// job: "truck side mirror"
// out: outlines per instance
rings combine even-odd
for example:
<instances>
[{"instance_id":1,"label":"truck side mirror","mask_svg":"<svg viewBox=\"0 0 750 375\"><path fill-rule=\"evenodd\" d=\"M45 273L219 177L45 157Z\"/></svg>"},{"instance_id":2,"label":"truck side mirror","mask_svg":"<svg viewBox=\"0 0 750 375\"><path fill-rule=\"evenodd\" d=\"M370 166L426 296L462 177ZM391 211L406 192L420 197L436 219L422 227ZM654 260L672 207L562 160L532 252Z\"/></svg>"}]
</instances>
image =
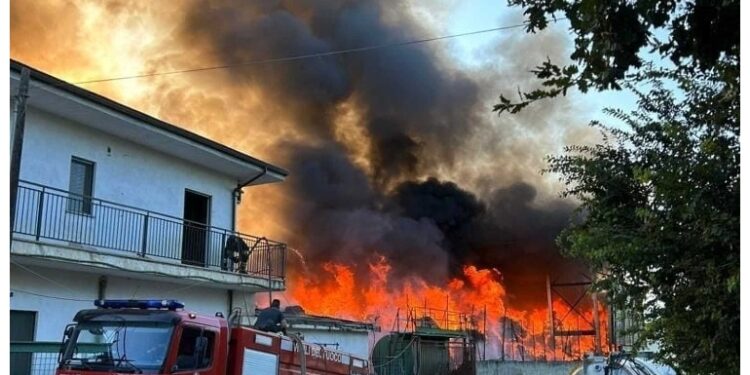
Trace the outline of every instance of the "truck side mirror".
<instances>
[{"instance_id":1,"label":"truck side mirror","mask_svg":"<svg viewBox=\"0 0 750 375\"><path fill-rule=\"evenodd\" d=\"M74 331L74 325L67 325L64 332L64 337L65 339L69 339L72 335Z\"/></svg>"},{"instance_id":2,"label":"truck side mirror","mask_svg":"<svg viewBox=\"0 0 750 375\"><path fill-rule=\"evenodd\" d=\"M67 349L68 344L74 332L75 326L74 324L68 324L65 328L63 337L58 355L58 364L61 363Z\"/></svg>"}]
</instances>

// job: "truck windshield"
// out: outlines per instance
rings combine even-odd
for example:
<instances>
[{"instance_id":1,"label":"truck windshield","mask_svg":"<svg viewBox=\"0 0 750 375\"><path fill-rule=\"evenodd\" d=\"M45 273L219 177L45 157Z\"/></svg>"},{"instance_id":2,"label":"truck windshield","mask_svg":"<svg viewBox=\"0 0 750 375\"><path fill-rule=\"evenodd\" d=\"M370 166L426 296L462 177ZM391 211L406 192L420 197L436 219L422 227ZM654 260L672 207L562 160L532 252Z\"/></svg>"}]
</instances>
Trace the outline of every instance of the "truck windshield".
<instances>
[{"instance_id":1,"label":"truck windshield","mask_svg":"<svg viewBox=\"0 0 750 375\"><path fill-rule=\"evenodd\" d=\"M142 322L82 322L77 325L61 363L79 369L89 369L95 371L115 370L119 372L142 373L146 370L157 370L161 368L165 359L171 336L173 326L166 323Z\"/></svg>"}]
</instances>

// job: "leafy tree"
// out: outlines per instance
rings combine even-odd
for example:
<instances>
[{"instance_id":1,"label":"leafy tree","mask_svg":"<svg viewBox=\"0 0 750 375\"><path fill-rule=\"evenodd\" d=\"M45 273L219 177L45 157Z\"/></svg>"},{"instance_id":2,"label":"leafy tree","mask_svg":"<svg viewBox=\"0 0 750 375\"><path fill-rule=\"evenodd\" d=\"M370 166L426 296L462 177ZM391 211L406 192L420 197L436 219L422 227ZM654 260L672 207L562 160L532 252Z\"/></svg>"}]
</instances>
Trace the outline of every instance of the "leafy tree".
<instances>
[{"instance_id":1,"label":"leafy tree","mask_svg":"<svg viewBox=\"0 0 750 375\"><path fill-rule=\"evenodd\" d=\"M567 187L563 194L581 201L582 220L561 233L557 242L566 254L587 260L601 276L595 287L607 291L611 304L622 309L643 307L645 326L640 336L641 342L659 340L664 360L688 374L739 374L739 318L740 225L739 94L727 94L726 85L715 75L701 75L687 78L675 77L681 93L677 96L663 87L661 79L651 78L652 91L639 94L638 109L629 114L612 108L606 111L624 123L625 127L609 127L593 122L607 136L604 143L593 146L568 146L564 155L549 158L549 172L560 174Z\"/></svg>"},{"instance_id":2,"label":"leafy tree","mask_svg":"<svg viewBox=\"0 0 750 375\"><path fill-rule=\"evenodd\" d=\"M692 0L688 1L670 0L621 0L607 1L585 0L509 0L509 5L523 7L528 20L527 32L534 32L547 28L551 20L555 20L562 15L570 21L570 30L574 36L574 51L570 57L574 64L560 67L548 59L531 72L542 81L542 88L519 94L519 101L512 101L502 95L494 110L501 113L505 111L516 113L534 101L566 94L568 89L576 88L583 92L594 90L619 89L630 73L644 66L642 53L647 49L655 55L670 59L677 71L688 74L703 71L718 70L720 79L732 85L739 83L740 0Z\"/></svg>"},{"instance_id":3,"label":"leafy tree","mask_svg":"<svg viewBox=\"0 0 750 375\"><path fill-rule=\"evenodd\" d=\"M739 374L739 235L740 231L739 118L739 0L622 0L604 1L582 0L509 0L509 5L523 7L528 20L528 33L544 29L557 17L567 17L575 41L571 65L559 66L548 59L531 72L541 80L542 88L520 94L517 102L502 96L494 111L516 113L537 100L563 95L574 87L582 92L649 86L645 93L638 92L638 109L629 114L613 108L606 111L625 125L617 127L594 123L606 135L603 143L593 146L569 146L563 155L550 157L548 172L559 174L566 186L563 195L579 199L581 219L559 234L558 244L566 254L587 260L599 275L595 287L606 292L610 303L621 309L642 311L645 324L638 342L659 341L662 359L688 374ZM657 70L643 58L669 58L672 66Z\"/></svg>"}]
</instances>

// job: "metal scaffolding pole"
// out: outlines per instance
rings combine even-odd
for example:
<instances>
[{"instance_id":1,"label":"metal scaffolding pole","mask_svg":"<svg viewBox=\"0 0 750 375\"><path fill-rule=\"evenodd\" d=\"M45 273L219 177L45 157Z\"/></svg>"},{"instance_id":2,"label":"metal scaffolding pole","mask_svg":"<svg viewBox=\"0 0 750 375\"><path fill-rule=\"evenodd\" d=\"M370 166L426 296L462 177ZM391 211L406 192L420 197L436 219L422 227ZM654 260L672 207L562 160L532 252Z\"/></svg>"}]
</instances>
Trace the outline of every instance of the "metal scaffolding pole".
<instances>
[{"instance_id":1,"label":"metal scaffolding pole","mask_svg":"<svg viewBox=\"0 0 750 375\"><path fill-rule=\"evenodd\" d=\"M552 346L553 360L554 362L556 354L555 353L556 349L555 340L554 315L552 301L552 297L551 284L549 274L546 278L547 298L548 310L548 314L550 333L550 338Z\"/></svg>"}]
</instances>

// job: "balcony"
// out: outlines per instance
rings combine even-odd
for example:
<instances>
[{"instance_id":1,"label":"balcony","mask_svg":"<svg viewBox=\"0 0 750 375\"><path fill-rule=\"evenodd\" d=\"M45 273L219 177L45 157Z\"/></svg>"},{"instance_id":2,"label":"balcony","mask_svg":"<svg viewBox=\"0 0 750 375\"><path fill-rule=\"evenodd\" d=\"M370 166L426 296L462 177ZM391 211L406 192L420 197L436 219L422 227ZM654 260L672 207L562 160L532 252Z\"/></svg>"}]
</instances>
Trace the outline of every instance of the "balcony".
<instances>
[{"instance_id":1,"label":"balcony","mask_svg":"<svg viewBox=\"0 0 750 375\"><path fill-rule=\"evenodd\" d=\"M285 244L171 216L86 196L81 196L63 190L23 181L19 185L13 232L11 254L16 259L30 263L55 261L55 267L107 269L116 274L131 276L135 273L157 278L166 277L173 280L212 282L236 289L250 291L283 290L287 249Z\"/></svg>"}]
</instances>

